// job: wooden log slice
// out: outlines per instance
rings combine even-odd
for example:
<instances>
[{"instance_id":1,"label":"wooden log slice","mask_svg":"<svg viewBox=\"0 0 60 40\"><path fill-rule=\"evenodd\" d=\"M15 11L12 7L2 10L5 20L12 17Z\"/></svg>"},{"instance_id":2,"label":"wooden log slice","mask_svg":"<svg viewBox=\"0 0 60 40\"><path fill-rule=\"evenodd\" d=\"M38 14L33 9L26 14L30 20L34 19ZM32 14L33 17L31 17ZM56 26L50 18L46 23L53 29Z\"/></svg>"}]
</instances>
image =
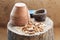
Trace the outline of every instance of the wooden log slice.
<instances>
[{"instance_id":1,"label":"wooden log slice","mask_svg":"<svg viewBox=\"0 0 60 40\"><path fill-rule=\"evenodd\" d=\"M53 22L47 17L45 22L43 22L49 26L46 27L46 31L43 31L45 32L38 34L40 35L36 34L38 35L24 35L17 32L16 31L15 29L8 24L8 40L54 40L54 36L53 27Z\"/></svg>"}]
</instances>

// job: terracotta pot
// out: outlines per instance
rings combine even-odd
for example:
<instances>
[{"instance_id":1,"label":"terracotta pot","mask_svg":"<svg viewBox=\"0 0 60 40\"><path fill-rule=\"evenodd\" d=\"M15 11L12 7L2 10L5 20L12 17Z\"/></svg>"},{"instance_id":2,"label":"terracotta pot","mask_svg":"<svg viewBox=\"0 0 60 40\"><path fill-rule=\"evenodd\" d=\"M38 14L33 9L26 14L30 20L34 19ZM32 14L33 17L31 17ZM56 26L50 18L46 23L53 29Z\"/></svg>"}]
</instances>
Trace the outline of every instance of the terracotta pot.
<instances>
[{"instance_id":1,"label":"terracotta pot","mask_svg":"<svg viewBox=\"0 0 60 40\"><path fill-rule=\"evenodd\" d=\"M13 8L10 16L10 21L12 25L20 26L24 25L28 23L29 17L27 6L23 3L16 3Z\"/></svg>"}]
</instances>

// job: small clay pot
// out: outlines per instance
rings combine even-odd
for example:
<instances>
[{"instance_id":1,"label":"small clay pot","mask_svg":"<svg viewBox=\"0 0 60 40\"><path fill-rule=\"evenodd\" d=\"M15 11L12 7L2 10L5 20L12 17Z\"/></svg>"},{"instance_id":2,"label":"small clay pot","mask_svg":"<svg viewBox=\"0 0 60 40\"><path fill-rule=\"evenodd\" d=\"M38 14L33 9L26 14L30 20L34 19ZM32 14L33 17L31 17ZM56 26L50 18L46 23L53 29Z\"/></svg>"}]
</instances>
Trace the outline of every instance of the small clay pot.
<instances>
[{"instance_id":1,"label":"small clay pot","mask_svg":"<svg viewBox=\"0 0 60 40\"><path fill-rule=\"evenodd\" d=\"M29 17L28 10L27 6L23 3L16 3L13 8L10 16L10 21L12 25L19 26L26 25L28 23Z\"/></svg>"},{"instance_id":2,"label":"small clay pot","mask_svg":"<svg viewBox=\"0 0 60 40\"><path fill-rule=\"evenodd\" d=\"M46 17L46 13L47 13L46 9L38 9L40 10L36 10L35 14L33 15L35 16L33 16L36 21L41 22L45 21Z\"/></svg>"}]
</instances>

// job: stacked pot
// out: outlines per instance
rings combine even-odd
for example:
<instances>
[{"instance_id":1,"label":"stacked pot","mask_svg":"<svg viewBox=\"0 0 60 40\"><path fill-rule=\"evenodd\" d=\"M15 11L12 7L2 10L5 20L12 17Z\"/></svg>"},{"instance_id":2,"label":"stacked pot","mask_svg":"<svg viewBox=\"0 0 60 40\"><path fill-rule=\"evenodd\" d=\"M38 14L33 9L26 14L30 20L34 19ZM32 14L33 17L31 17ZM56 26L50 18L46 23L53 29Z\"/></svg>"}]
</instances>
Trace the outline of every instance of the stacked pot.
<instances>
[{"instance_id":1,"label":"stacked pot","mask_svg":"<svg viewBox=\"0 0 60 40\"><path fill-rule=\"evenodd\" d=\"M28 9L26 5L27 4L21 3L16 3L13 8L10 15L10 22L9 20L10 24L17 26L20 26L28 24L29 16Z\"/></svg>"}]
</instances>

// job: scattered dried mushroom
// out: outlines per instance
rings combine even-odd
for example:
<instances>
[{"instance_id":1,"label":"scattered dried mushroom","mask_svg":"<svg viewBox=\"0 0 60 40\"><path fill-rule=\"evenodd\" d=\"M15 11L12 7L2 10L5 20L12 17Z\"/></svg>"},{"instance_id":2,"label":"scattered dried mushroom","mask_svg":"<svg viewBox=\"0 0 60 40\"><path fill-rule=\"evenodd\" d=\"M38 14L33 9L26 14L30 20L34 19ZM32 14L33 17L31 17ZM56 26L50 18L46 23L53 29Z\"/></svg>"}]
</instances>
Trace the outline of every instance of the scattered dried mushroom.
<instances>
[{"instance_id":1,"label":"scattered dried mushroom","mask_svg":"<svg viewBox=\"0 0 60 40\"><path fill-rule=\"evenodd\" d=\"M26 33L27 34L33 34L37 32L43 32L44 28L44 24L42 23L38 23L32 24L34 23L30 22L28 24L23 27L22 26L22 31Z\"/></svg>"}]
</instances>

